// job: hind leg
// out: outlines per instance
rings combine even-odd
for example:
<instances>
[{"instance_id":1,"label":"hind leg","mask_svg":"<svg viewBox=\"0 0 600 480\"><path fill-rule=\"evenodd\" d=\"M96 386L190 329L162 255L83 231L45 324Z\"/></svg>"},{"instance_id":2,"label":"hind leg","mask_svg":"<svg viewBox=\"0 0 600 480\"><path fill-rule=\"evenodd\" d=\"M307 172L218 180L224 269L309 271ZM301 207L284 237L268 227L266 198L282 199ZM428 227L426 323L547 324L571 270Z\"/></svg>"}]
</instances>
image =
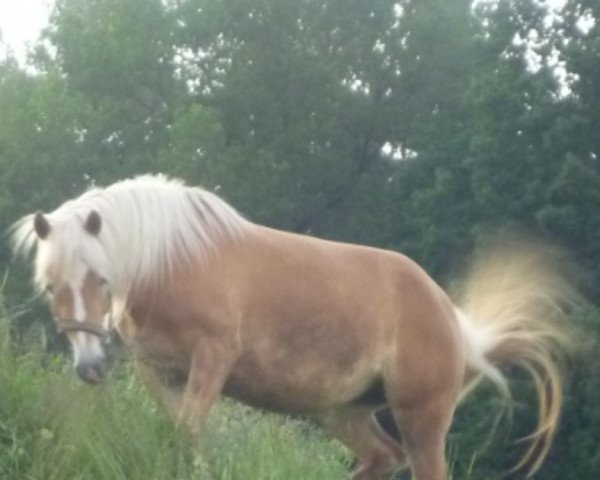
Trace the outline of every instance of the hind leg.
<instances>
[{"instance_id":1,"label":"hind leg","mask_svg":"<svg viewBox=\"0 0 600 480\"><path fill-rule=\"evenodd\" d=\"M446 437L454 413L454 396L448 396L430 400L420 404L395 410L394 414L401 432L410 463L413 480L447 480L445 453L445 445Z\"/></svg>"},{"instance_id":2,"label":"hind leg","mask_svg":"<svg viewBox=\"0 0 600 480\"><path fill-rule=\"evenodd\" d=\"M391 473L402 468L406 465L406 456L402 446L386 433L377 422L371 410L356 408L344 408L321 415L318 419L324 428L352 450L356 454L359 464L357 469L352 476L352 480L379 480Z\"/></svg>"}]
</instances>

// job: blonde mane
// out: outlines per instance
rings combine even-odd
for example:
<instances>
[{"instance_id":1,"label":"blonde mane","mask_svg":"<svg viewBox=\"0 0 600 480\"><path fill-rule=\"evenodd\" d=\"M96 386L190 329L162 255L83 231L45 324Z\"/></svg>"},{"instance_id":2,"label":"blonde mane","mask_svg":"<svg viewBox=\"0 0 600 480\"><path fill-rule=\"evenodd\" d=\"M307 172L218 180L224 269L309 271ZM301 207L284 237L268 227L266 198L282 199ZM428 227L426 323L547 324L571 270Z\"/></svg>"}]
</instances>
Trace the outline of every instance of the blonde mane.
<instances>
[{"instance_id":1,"label":"blonde mane","mask_svg":"<svg viewBox=\"0 0 600 480\"><path fill-rule=\"evenodd\" d=\"M92 188L77 198L68 201L45 216L53 229L47 242L39 242L34 230L33 215L27 215L13 225L12 240L15 251L27 254L37 246L36 265L36 283L42 283L45 258L51 254L65 263L76 255L109 281L112 287L121 290L134 282L160 279L179 261L188 262L207 259L218 250L219 244L226 239L239 237L252 225L219 197L201 188L187 186L181 181L161 175L145 175L115 183L105 188ZM102 219L102 230L98 236L90 236L82 226L90 211L96 211Z\"/></svg>"}]
</instances>

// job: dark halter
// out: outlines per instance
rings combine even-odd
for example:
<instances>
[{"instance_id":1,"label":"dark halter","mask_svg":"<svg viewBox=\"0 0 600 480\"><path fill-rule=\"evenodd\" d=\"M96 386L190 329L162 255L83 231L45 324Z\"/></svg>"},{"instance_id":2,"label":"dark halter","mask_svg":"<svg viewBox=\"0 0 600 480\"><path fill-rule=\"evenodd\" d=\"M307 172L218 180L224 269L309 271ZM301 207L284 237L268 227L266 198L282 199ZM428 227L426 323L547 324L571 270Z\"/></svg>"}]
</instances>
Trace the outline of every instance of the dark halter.
<instances>
[{"instance_id":1,"label":"dark halter","mask_svg":"<svg viewBox=\"0 0 600 480\"><path fill-rule=\"evenodd\" d=\"M98 325L97 323L86 320L79 321L75 319L57 319L57 331L60 333L75 332L83 332L92 334L104 339L108 339L110 336L110 330L105 329L102 325ZM109 300L110 308L108 313L109 317L109 324L112 328L113 323L112 306L112 296L109 291Z\"/></svg>"},{"instance_id":2,"label":"dark halter","mask_svg":"<svg viewBox=\"0 0 600 480\"><path fill-rule=\"evenodd\" d=\"M92 334L102 338L106 338L109 334L109 331L105 329L101 326L93 322L87 321L80 321L72 319L66 319L57 321L57 329L59 333L68 332L79 331Z\"/></svg>"}]
</instances>

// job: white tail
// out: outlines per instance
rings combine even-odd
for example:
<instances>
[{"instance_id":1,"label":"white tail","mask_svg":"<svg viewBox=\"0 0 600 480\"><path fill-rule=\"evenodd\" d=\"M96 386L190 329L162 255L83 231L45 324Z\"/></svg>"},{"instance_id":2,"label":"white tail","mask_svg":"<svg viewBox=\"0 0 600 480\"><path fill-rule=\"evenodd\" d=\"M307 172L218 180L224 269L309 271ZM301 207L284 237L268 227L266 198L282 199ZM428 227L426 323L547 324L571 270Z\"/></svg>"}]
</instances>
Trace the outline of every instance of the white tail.
<instances>
[{"instance_id":1,"label":"white tail","mask_svg":"<svg viewBox=\"0 0 600 480\"><path fill-rule=\"evenodd\" d=\"M502 248L496 248L479 258L471 270L464 285L459 314L460 321L467 340L468 360L465 393L482 377L487 377L495 383L503 393L509 396L506 378L497 367L503 364L512 364L525 370L533 379L537 393L539 410L537 428L525 439L530 440L530 445L515 469L529 465L529 476L539 469L548 453L559 422L563 392L561 361L573 342L572 329L567 327L566 312L583 302L575 289L552 265L550 252L546 249L522 243Z\"/></svg>"}]
</instances>

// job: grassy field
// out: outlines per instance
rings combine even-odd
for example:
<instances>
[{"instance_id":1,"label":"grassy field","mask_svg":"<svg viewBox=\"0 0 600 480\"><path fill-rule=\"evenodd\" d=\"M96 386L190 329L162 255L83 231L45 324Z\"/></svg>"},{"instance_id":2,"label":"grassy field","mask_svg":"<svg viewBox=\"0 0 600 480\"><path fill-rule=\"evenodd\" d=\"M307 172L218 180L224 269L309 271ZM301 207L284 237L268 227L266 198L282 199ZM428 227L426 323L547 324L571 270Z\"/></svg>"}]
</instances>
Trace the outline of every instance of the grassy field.
<instances>
[{"instance_id":1,"label":"grassy field","mask_svg":"<svg viewBox=\"0 0 600 480\"><path fill-rule=\"evenodd\" d=\"M68 360L61 356L49 356L42 347L43 334L31 334L25 345L16 345L9 334L10 322L3 317L0 321L0 480L167 480L235 480L239 479L334 480L345 478L351 461L346 450L339 444L324 437L318 430L303 422L279 416L264 414L229 401L224 401L214 408L201 439L194 441L176 429L131 371L131 366L126 363L118 365L109 382L99 387L88 387L77 379Z\"/></svg>"}]
</instances>

